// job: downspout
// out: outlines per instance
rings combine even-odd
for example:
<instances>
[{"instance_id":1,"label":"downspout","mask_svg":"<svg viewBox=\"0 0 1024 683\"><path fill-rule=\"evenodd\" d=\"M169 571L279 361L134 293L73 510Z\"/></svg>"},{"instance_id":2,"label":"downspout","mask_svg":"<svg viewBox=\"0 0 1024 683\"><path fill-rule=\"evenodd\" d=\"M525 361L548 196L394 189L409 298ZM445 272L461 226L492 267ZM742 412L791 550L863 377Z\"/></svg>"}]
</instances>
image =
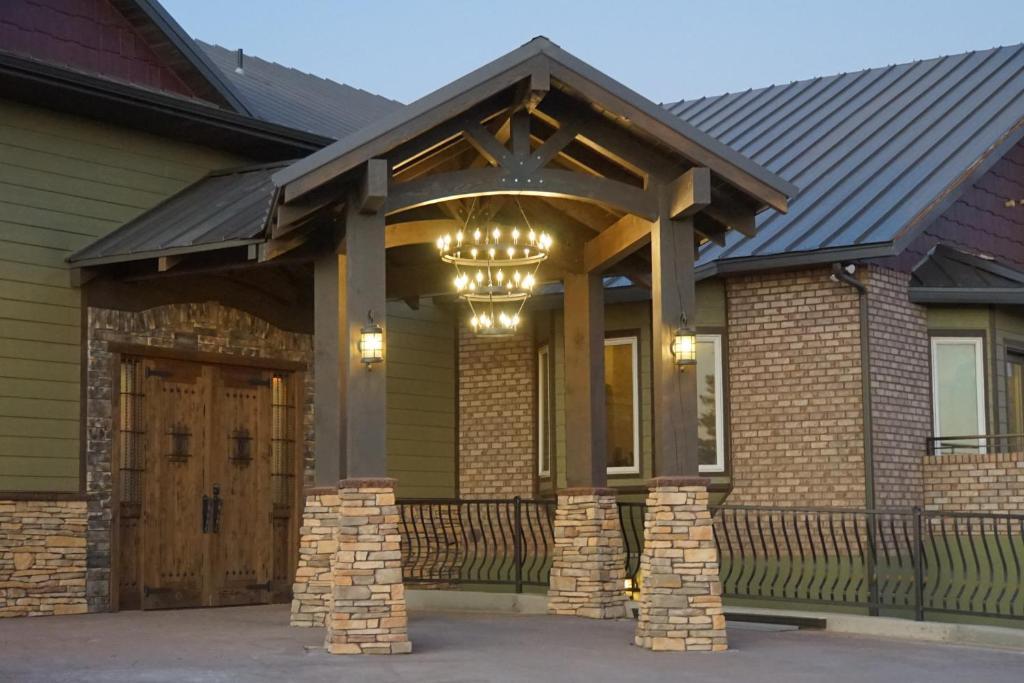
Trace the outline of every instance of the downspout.
<instances>
[{"instance_id":1,"label":"downspout","mask_svg":"<svg viewBox=\"0 0 1024 683\"><path fill-rule=\"evenodd\" d=\"M865 507L870 510L875 509L873 434L871 400L870 361L869 315L867 292L866 286L853 275L854 265L846 266L837 262L832 264L832 280L847 284L858 291L859 300L861 363L863 422L863 440L865 476Z\"/></svg>"}]
</instances>

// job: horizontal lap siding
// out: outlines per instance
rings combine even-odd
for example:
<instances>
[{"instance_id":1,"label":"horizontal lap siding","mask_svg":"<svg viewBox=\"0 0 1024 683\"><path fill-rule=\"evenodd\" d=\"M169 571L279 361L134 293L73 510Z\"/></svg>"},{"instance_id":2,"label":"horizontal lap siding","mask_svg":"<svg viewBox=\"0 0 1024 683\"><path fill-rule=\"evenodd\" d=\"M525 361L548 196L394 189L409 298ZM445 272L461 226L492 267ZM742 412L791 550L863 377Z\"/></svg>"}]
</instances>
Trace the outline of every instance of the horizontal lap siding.
<instances>
[{"instance_id":1,"label":"horizontal lap siding","mask_svg":"<svg viewBox=\"0 0 1024 683\"><path fill-rule=\"evenodd\" d=\"M79 483L81 292L71 286L64 260L67 255L107 233L213 169L239 164L239 159L217 152L103 124L8 102L0 102L0 491L77 490Z\"/></svg>"},{"instance_id":2,"label":"horizontal lap siding","mask_svg":"<svg viewBox=\"0 0 1024 683\"><path fill-rule=\"evenodd\" d=\"M387 356L385 364L387 375L387 443L390 474L398 479L398 496L405 498L436 497L455 497L456 441L455 393L455 355L454 322L449 312L424 301L418 311L411 310L405 303L389 303L387 322Z\"/></svg>"}]
</instances>

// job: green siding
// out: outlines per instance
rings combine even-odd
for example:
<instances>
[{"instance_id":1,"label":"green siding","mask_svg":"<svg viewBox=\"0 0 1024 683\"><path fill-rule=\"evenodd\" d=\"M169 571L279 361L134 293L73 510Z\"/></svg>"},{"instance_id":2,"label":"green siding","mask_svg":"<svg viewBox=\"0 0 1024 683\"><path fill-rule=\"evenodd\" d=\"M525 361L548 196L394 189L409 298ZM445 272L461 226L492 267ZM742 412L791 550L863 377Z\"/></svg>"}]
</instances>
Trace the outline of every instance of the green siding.
<instances>
[{"instance_id":1,"label":"green siding","mask_svg":"<svg viewBox=\"0 0 1024 683\"><path fill-rule=\"evenodd\" d=\"M639 346L640 438L641 444L640 475L609 475L609 486L630 487L642 486L653 476L652 463L652 372L650 306L648 302L610 305L605 309L605 329L610 332L622 332L635 331L639 333ZM538 346L548 342L551 348L554 366L554 387L553 396L555 429L554 450L557 483L559 488L565 487L564 460L566 438L565 417L563 311L555 311L539 317L535 327ZM725 284L719 280L705 280L697 284L697 304L696 323L698 330L711 329L724 329L726 325ZM540 488L541 494L551 494L551 478L541 478ZM713 483L728 483L728 478L723 475L711 475Z\"/></svg>"},{"instance_id":2,"label":"green siding","mask_svg":"<svg viewBox=\"0 0 1024 683\"><path fill-rule=\"evenodd\" d=\"M212 170L241 163L240 159L213 150L14 103L0 101L0 491L77 490L79 483L80 396L82 317L80 292L71 286L64 258Z\"/></svg>"},{"instance_id":3,"label":"green siding","mask_svg":"<svg viewBox=\"0 0 1024 683\"><path fill-rule=\"evenodd\" d=\"M389 303L387 322L387 443L390 474L398 479L398 495L403 498L425 498L454 497L456 492L456 377L455 324L450 311L424 301L417 312L401 302Z\"/></svg>"}]
</instances>

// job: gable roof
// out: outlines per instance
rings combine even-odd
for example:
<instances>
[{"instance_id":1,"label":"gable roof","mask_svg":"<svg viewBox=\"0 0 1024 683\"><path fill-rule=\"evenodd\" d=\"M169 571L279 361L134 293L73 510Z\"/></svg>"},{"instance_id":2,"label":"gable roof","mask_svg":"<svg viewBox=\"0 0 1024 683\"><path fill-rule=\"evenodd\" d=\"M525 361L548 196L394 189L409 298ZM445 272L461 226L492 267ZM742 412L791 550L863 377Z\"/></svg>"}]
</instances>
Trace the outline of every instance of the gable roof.
<instances>
[{"instance_id":1,"label":"gable roof","mask_svg":"<svg viewBox=\"0 0 1024 683\"><path fill-rule=\"evenodd\" d=\"M703 274L781 265L885 256L899 253L931 219L952 203L959 188L969 185L1024 135L1024 44L814 79L666 105L669 111L801 188L786 214L771 212L758 216L757 234L749 239L730 231L724 247L709 243L702 248L698 265Z\"/></svg>"},{"instance_id":2,"label":"gable roof","mask_svg":"<svg viewBox=\"0 0 1024 683\"><path fill-rule=\"evenodd\" d=\"M599 104L614 114L628 118L627 111L636 117L628 122L632 130L650 134L695 164L708 166L727 181L745 190L763 204L785 210L787 198L796 193L796 188L704 132L671 115L662 108L568 53L544 37L537 37L515 50L435 91L352 135L321 150L275 174L274 182L285 189L287 201L315 188L326 178L336 177L370 158L389 151L394 144L413 138L488 97L530 76L534 69L547 69L551 77L585 93L589 91L599 94L603 100Z\"/></svg>"},{"instance_id":3,"label":"gable roof","mask_svg":"<svg viewBox=\"0 0 1024 683\"><path fill-rule=\"evenodd\" d=\"M249 55L242 55L242 70L238 71L238 52L197 40L195 42L235 90L243 101L251 115L262 120L338 140L403 107L401 103L372 93Z\"/></svg>"},{"instance_id":4,"label":"gable roof","mask_svg":"<svg viewBox=\"0 0 1024 683\"><path fill-rule=\"evenodd\" d=\"M919 303L976 304L1024 304L1024 271L1001 263L992 256L973 253L945 245L936 245L913 270L910 291L910 300Z\"/></svg>"}]
</instances>

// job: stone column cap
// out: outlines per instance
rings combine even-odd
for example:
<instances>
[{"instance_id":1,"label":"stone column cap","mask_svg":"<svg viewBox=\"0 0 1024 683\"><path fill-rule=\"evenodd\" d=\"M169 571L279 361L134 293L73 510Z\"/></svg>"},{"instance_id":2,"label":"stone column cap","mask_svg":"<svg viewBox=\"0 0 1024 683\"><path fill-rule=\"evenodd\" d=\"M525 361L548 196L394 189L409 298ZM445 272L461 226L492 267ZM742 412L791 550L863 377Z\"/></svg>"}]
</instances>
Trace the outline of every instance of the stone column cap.
<instances>
[{"instance_id":1,"label":"stone column cap","mask_svg":"<svg viewBox=\"0 0 1024 683\"><path fill-rule=\"evenodd\" d=\"M707 488L710 484L710 479L706 477L696 476L664 476L651 479L648 484L649 489L672 487L700 487Z\"/></svg>"},{"instance_id":2,"label":"stone column cap","mask_svg":"<svg viewBox=\"0 0 1024 683\"><path fill-rule=\"evenodd\" d=\"M326 486L318 486L314 487L308 487L303 490L304 497L327 495L336 495L338 491L338 487Z\"/></svg>"},{"instance_id":3,"label":"stone column cap","mask_svg":"<svg viewBox=\"0 0 1024 683\"><path fill-rule=\"evenodd\" d=\"M356 489L365 488L395 488L398 479L385 477L379 477L377 478L348 478L340 480L338 484L338 488L352 488Z\"/></svg>"},{"instance_id":4,"label":"stone column cap","mask_svg":"<svg viewBox=\"0 0 1024 683\"><path fill-rule=\"evenodd\" d=\"M567 487L556 492L556 496L581 496L616 495L616 489L608 487Z\"/></svg>"}]
</instances>

